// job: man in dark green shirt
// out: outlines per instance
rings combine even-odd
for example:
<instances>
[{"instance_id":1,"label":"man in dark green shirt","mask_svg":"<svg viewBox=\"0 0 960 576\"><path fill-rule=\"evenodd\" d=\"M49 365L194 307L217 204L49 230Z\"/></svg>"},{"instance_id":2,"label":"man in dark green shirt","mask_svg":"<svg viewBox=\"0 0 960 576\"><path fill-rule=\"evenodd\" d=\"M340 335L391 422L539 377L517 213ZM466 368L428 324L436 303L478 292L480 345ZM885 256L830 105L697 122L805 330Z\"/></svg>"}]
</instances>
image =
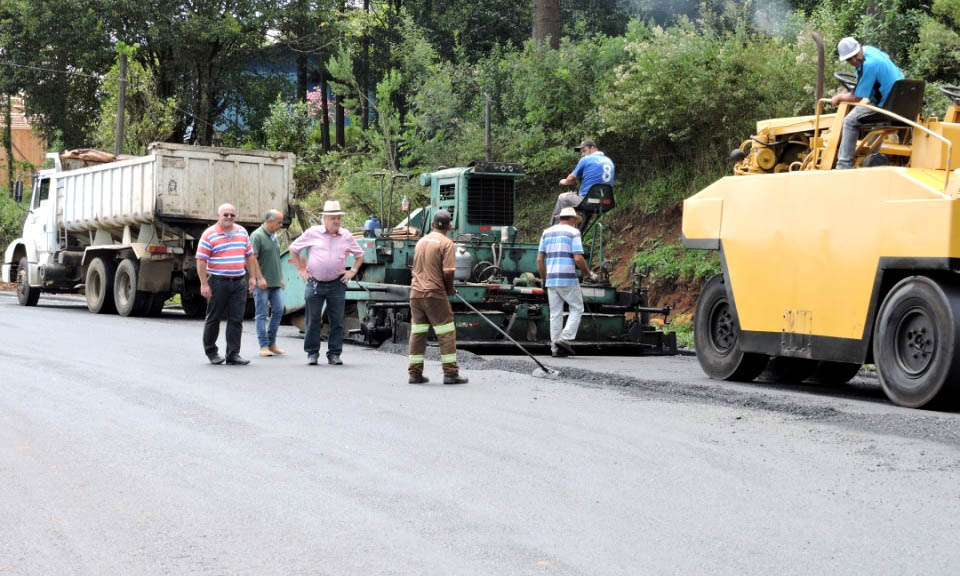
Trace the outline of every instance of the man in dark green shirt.
<instances>
[{"instance_id":1,"label":"man in dark green shirt","mask_svg":"<svg viewBox=\"0 0 960 576\"><path fill-rule=\"evenodd\" d=\"M260 356L271 356L283 354L283 350L276 346L276 336L284 310L282 291L285 287L282 277L280 249L277 233L283 225L283 214L276 210L271 210L265 215L264 223L249 236L259 264L260 273L254 291L256 329L260 347ZM270 315L269 325L267 325L268 310Z\"/></svg>"}]
</instances>

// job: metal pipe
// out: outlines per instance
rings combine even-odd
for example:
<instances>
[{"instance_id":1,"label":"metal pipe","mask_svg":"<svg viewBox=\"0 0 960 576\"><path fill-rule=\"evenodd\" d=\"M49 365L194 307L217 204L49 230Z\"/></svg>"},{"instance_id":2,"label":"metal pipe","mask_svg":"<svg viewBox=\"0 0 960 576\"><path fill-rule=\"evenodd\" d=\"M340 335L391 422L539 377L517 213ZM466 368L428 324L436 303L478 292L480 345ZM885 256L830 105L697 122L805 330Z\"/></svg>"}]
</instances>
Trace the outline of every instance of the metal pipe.
<instances>
[{"instance_id":1,"label":"metal pipe","mask_svg":"<svg viewBox=\"0 0 960 576\"><path fill-rule=\"evenodd\" d=\"M811 35L817 47L818 60L817 61L817 75L816 94L815 107L817 102L819 102L823 95L824 77L824 67L825 63L824 46L821 36L816 30Z\"/></svg>"},{"instance_id":2,"label":"metal pipe","mask_svg":"<svg viewBox=\"0 0 960 576\"><path fill-rule=\"evenodd\" d=\"M491 145L491 101L490 96L486 93L484 93L485 107L485 159L488 163L492 160Z\"/></svg>"}]
</instances>

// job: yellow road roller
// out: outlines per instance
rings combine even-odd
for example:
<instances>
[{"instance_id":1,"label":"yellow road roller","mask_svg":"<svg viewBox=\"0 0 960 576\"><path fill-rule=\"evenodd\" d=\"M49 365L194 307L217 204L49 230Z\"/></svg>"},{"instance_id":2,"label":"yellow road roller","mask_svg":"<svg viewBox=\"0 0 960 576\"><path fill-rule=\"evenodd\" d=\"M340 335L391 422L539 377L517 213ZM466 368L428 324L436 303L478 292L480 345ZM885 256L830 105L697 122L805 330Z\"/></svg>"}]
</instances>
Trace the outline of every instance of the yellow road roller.
<instances>
[{"instance_id":1,"label":"yellow road roller","mask_svg":"<svg viewBox=\"0 0 960 576\"><path fill-rule=\"evenodd\" d=\"M842 383L852 379L863 363L875 363L883 390L894 403L909 407L947 407L960 397L960 169L960 120L960 87L940 88L953 102L943 118L921 118L924 82L906 79L899 81L882 109L866 102L843 103L830 115L822 112L829 99L818 99L814 116L760 121L755 135L734 152L734 175L720 179L684 202L682 232L686 248L719 250L723 272L707 282L696 305L695 340L699 363L710 378L749 381L759 377L780 382ZM856 105L872 109L859 132L854 170L834 169L845 114Z\"/></svg>"}]
</instances>

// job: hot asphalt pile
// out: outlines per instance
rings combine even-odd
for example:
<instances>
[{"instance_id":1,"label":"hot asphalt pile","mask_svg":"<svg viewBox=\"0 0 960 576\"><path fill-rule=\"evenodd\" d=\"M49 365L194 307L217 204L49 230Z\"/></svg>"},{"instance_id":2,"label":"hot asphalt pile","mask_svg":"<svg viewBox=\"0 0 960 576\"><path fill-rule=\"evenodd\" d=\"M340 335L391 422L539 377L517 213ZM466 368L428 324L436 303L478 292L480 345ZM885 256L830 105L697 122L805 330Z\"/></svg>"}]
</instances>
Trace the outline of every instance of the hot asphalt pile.
<instances>
[{"instance_id":1,"label":"hot asphalt pile","mask_svg":"<svg viewBox=\"0 0 960 576\"><path fill-rule=\"evenodd\" d=\"M541 360L548 366L560 369L560 380L583 386L620 388L626 393L640 398L669 402L698 402L778 413L791 418L831 423L857 430L915 438L922 438L954 445L960 442L960 422L955 413L925 412L923 417L913 410L895 408L893 413L877 413L857 403L833 402L834 397L886 403L875 377L863 372L847 387L829 387L813 385L788 385L759 384L728 386L720 382L703 383L644 378L640 375L645 358L637 358L638 375L629 375L565 366L551 365L549 356ZM483 356L458 349L457 360L461 370L496 370L529 376L537 365L525 357ZM386 342L379 347L378 351L407 356L406 344ZM439 350L433 344L427 348L427 361L439 362ZM798 394L779 394L775 392L785 390L802 391Z\"/></svg>"}]
</instances>

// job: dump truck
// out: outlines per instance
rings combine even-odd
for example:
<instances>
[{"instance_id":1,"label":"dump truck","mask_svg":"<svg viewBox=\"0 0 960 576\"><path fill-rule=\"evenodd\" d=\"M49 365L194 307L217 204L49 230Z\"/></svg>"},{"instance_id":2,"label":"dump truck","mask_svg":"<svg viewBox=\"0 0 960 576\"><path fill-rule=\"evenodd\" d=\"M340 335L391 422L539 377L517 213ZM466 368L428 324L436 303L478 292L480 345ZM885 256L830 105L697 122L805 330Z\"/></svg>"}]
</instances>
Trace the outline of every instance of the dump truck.
<instances>
[{"instance_id":1,"label":"dump truck","mask_svg":"<svg viewBox=\"0 0 960 576\"><path fill-rule=\"evenodd\" d=\"M289 201L293 193L295 156L289 153L153 143L147 156L118 158L102 154L47 154L53 166L35 176L23 233L6 248L2 268L2 281L16 282L18 301L25 306L36 305L41 294L83 293L90 313L118 313L123 316L158 315L171 294L180 294L183 310L192 315L202 315L206 301L201 297L194 256L197 242L206 228L217 220L217 206L229 202L237 207L239 224L256 228L270 208L289 214Z\"/></svg>"},{"instance_id":2,"label":"dump truck","mask_svg":"<svg viewBox=\"0 0 960 576\"><path fill-rule=\"evenodd\" d=\"M706 375L719 380L842 383L854 378L863 364L874 364L884 392L896 404L909 407L954 406L960 391L960 176L953 171L960 166L960 87L946 86L940 88L953 102L942 119L922 116L925 82L907 78L896 83L882 109L863 102L840 104L835 113L823 113L830 100L817 98L814 116L758 121L756 133L734 152L734 174L721 179L683 202L682 242L686 248L719 250L722 273L706 282L698 299L694 323L697 358ZM859 132L854 170L835 170L845 114L858 105L871 109ZM837 75L848 88L855 79Z\"/></svg>"},{"instance_id":3,"label":"dump truck","mask_svg":"<svg viewBox=\"0 0 960 576\"><path fill-rule=\"evenodd\" d=\"M429 231L433 214L441 208L452 214L451 237L456 242L456 264L455 285L457 293L531 351L550 353L549 307L546 292L536 279L538 243L521 242L516 225L517 181L525 174L519 164L486 160L420 174L418 181L429 195L423 206L411 206L407 216L395 224L390 214L391 200L387 200L387 210L376 219L384 225L357 240L364 251L364 262L355 280L347 284L347 332L358 342L374 346L387 341L400 342L408 340L410 328L409 296L414 249L418 240ZM661 329L651 321L661 316L666 324L671 307L650 307L640 271L635 274L632 285L617 289L608 280L613 263L604 256L602 243L603 231L601 216L615 206L609 185L588 193L580 207L587 217L580 225L585 238L585 257L601 279L596 282L584 281L582 286L585 310L573 348L579 353L603 354L660 355L677 353L675 333ZM454 297L450 299L454 311L458 347L477 352L512 353L516 348L478 315ZM303 308L304 286L293 265L284 257L285 309L292 316ZM351 255L345 264L349 267L354 263ZM549 214L542 223L548 225Z\"/></svg>"}]
</instances>

